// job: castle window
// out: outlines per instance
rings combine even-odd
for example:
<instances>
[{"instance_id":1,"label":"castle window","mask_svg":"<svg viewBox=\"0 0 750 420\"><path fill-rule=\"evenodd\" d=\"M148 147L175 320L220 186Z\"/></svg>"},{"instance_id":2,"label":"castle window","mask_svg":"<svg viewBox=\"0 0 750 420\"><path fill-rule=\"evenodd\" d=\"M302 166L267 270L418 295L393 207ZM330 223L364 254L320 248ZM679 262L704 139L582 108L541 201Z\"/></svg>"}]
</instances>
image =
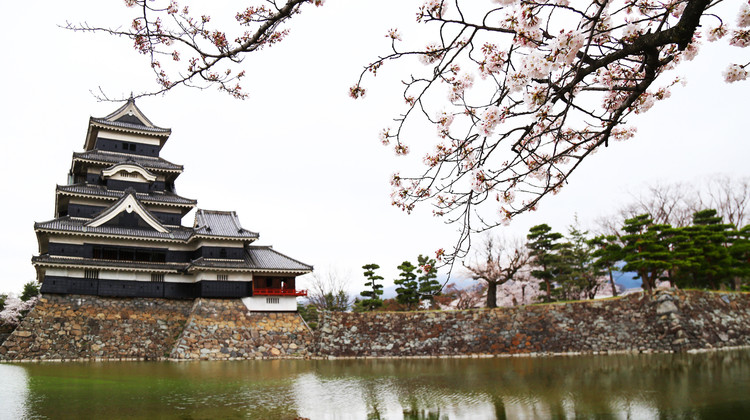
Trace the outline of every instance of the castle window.
<instances>
[{"instance_id":1,"label":"castle window","mask_svg":"<svg viewBox=\"0 0 750 420\"><path fill-rule=\"evenodd\" d=\"M152 273L151 276L151 281L154 282L164 282L164 277L166 276L162 273Z\"/></svg>"},{"instance_id":2,"label":"castle window","mask_svg":"<svg viewBox=\"0 0 750 420\"><path fill-rule=\"evenodd\" d=\"M86 269L84 272L84 278L89 279L98 279L99 277L99 270L90 269Z\"/></svg>"},{"instance_id":3,"label":"castle window","mask_svg":"<svg viewBox=\"0 0 750 420\"><path fill-rule=\"evenodd\" d=\"M266 304L278 304L280 303L280 299L277 297L267 297L266 300Z\"/></svg>"},{"instance_id":4,"label":"castle window","mask_svg":"<svg viewBox=\"0 0 750 420\"><path fill-rule=\"evenodd\" d=\"M228 275L226 274L218 274L217 276L217 280L220 281L228 281Z\"/></svg>"}]
</instances>

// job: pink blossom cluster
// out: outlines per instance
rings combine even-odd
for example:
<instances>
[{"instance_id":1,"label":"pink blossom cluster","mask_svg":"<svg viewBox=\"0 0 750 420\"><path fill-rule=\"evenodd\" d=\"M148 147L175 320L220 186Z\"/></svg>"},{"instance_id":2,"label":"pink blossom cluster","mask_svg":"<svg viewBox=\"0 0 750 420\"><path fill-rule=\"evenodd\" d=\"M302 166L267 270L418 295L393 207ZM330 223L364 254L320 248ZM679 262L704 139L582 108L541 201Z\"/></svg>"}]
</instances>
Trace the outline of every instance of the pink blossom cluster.
<instances>
[{"instance_id":1,"label":"pink blossom cluster","mask_svg":"<svg viewBox=\"0 0 750 420\"><path fill-rule=\"evenodd\" d=\"M450 85L451 89L449 96L449 100L452 102L457 102L462 100L465 91L473 86L474 80L474 76L468 73L464 73L460 76L456 74L458 70L456 67L456 73L444 79Z\"/></svg>"},{"instance_id":2,"label":"pink blossom cluster","mask_svg":"<svg viewBox=\"0 0 750 420\"><path fill-rule=\"evenodd\" d=\"M450 133L450 127L454 120L454 115L445 111L441 111L438 115L436 119L436 126L438 131L438 135L442 138L448 137Z\"/></svg>"},{"instance_id":3,"label":"pink blossom cluster","mask_svg":"<svg viewBox=\"0 0 750 420\"><path fill-rule=\"evenodd\" d=\"M506 113L501 111L499 107L495 106L491 106L486 108L482 116L480 124L480 131L482 135L487 136L491 136L496 126L502 122L505 117Z\"/></svg>"},{"instance_id":4,"label":"pink blossom cluster","mask_svg":"<svg viewBox=\"0 0 750 420\"><path fill-rule=\"evenodd\" d=\"M391 39L395 41L400 41L403 39L396 28L393 28L389 30L386 36L386 37Z\"/></svg>"},{"instance_id":5,"label":"pink blossom cluster","mask_svg":"<svg viewBox=\"0 0 750 420\"><path fill-rule=\"evenodd\" d=\"M34 307L38 298L34 297L25 302L14 296L10 295L6 298L3 310L0 313L0 323L13 326L17 326L24 315L26 313Z\"/></svg>"},{"instance_id":6,"label":"pink blossom cluster","mask_svg":"<svg viewBox=\"0 0 750 420\"><path fill-rule=\"evenodd\" d=\"M418 59L423 63L421 64L429 65L441 60L444 55L444 50L440 45L432 43L424 47Z\"/></svg>"},{"instance_id":7,"label":"pink blossom cluster","mask_svg":"<svg viewBox=\"0 0 750 420\"><path fill-rule=\"evenodd\" d=\"M748 77L748 71L744 67L737 64L730 64L723 74L724 78L727 83L731 83L739 81L745 81Z\"/></svg>"},{"instance_id":8,"label":"pink blossom cluster","mask_svg":"<svg viewBox=\"0 0 750 420\"><path fill-rule=\"evenodd\" d=\"M447 1L443 0L427 0L424 4L420 9L417 15L417 21L420 22L432 18L442 18L446 14L448 10Z\"/></svg>"}]
</instances>

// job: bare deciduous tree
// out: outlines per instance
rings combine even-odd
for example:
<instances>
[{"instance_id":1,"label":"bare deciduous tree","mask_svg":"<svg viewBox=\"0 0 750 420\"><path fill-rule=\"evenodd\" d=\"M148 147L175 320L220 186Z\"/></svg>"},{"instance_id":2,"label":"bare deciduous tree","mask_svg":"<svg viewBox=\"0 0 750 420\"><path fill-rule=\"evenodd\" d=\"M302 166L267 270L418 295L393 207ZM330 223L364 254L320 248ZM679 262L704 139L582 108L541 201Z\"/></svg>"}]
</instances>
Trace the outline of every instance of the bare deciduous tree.
<instances>
[{"instance_id":1,"label":"bare deciduous tree","mask_svg":"<svg viewBox=\"0 0 750 420\"><path fill-rule=\"evenodd\" d=\"M474 280L481 280L487 283L487 307L492 308L497 307L497 290L498 286L517 278L528 265L529 257L528 249L521 241L498 238L488 235L485 239L481 248L476 251L474 261L468 263L464 261L463 265L467 269Z\"/></svg>"},{"instance_id":2,"label":"bare deciduous tree","mask_svg":"<svg viewBox=\"0 0 750 420\"><path fill-rule=\"evenodd\" d=\"M699 210L696 189L684 183L657 183L647 186L646 190L636 195L632 193L633 202L619 211L623 220L642 214L648 214L655 224L668 224L674 227L683 227L691 224L693 213Z\"/></svg>"},{"instance_id":3,"label":"bare deciduous tree","mask_svg":"<svg viewBox=\"0 0 750 420\"><path fill-rule=\"evenodd\" d=\"M741 228L749 223L748 216L748 208L750 205L750 177L739 178L735 178L725 175L720 175L710 178L704 182L702 187L698 194L699 210L708 209L715 209L722 218L725 223L731 224L738 228Z\"/></svg>"},{"instance_id":4,"label":"bare deciduous tree","mask_svg":"<svg viewBox=\"0 0 750 420\"><path fill-rule=\"evenodd\" d=\"M306 277L309 283L307 301L314 306L319 310L332 311L347 311L351 306L353 300L348 290L349 280L350 276L342 274L335 269L330 268L324 272L315 272Z\"/></svg>"}]
</instances>

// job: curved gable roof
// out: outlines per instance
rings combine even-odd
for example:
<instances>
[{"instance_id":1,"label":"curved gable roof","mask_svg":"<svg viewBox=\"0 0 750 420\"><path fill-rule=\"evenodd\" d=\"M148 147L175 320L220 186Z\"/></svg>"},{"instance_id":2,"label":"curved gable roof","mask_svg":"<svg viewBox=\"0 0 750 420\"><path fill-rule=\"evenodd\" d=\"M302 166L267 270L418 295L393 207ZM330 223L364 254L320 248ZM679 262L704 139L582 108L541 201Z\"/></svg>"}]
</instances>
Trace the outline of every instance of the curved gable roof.
<instances>
[{"instance_id":1,"label":"curved gable roof","mask_svg":"<svg viewBox=\"0 0 750 420\"><path fill-rule=\"evenodd\" d=\"M124 212L131 213L135 212L142 220L155 230L161 233L168 233L170 230L163 226L140 202L136 197L133 189L128 189L123 197L108 208L103 211L96 217L85 224L86 226L97 227L101 226L113 219L118 215Z\"/></svg>"}]
</instances>

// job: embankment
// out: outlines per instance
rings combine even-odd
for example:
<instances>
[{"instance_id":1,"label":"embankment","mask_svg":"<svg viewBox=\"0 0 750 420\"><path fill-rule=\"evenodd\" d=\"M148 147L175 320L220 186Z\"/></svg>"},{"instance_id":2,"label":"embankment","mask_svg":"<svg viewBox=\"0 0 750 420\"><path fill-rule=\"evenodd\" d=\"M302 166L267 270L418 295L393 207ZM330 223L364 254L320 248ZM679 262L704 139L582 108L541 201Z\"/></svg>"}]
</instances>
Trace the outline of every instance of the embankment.
<instances>
[{"instance_id":1,"label":"embankment","mask_svg":"<svg viewBox=\"0 0 750 420\"><path fill-rule=\"evenodd\" d=\"M77 295L44 295L15 330L0 347L0 357L9 360L30 359L34 360L85 359L95 358L114 359L143 358L155 359L168 355L177 337L183 329L193 303L189 301L158 299L112 298Z\"/></svg>"},{"instance_id":2,"label":"embankment","mask_svg":"<svg viewBox=\"0 0 750 420\"><path fill-rule=\"evenodd\" d=\"M0 348L0 360L144 359L198 360L270 358L343 357L411 357L622 352L667 352L742 346L750 346L750 294L689 291L660 291L654 297L636 294L617 299L482 310L425 312L324 313L315 334L310 331L297 313L250 312L239 299L201 299L190 301L138 298L113 298L45 295Z\"/></svg>"},{"instance_id":3,"label":"embankment","mask_svg":"<svg viewBox=\"0 0 750 420\"><path fill-rule=\"evenodd\" d=\"M750 345L750 294L700 292L696 291L662 291L650 298L642 294L634 294L618 299L466 311L365 313L324 313L318 333L316 353L321 356L348 357L386 357L496 355L529 353L542 354L565 353L680 351Z\"/></svg>"}]
</instances>

